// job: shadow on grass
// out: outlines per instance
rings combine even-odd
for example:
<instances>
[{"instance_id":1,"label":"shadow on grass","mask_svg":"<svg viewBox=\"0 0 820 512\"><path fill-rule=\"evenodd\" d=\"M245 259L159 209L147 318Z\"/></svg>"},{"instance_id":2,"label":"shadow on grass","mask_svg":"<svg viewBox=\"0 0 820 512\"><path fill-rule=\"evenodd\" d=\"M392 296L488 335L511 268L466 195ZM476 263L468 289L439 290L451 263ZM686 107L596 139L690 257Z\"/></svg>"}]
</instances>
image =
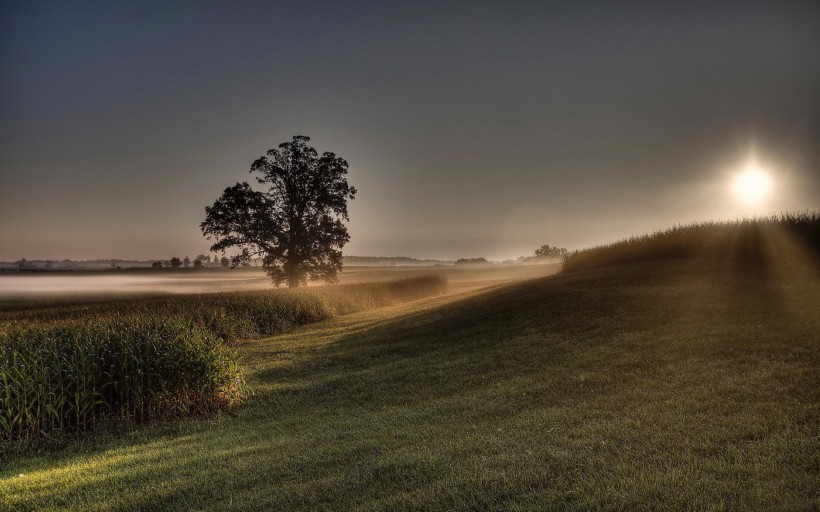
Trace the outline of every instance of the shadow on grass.
<instances>
[{"instance_id":1,"label":"shadow on grass","mask_svg":"<svg viewBox=\"0 0 820 512\"><path fill-rule=\"evenodd\" d=\"M485 508L547 504L557 508L584 508L616 503L644 506L679 493L680 504L705 504L730 492L749 476L742 466L727 466L726 442L718 439L767 435L768 430L749 420L755 408L770 416L782 405L796 437L803 433L807 403L818 404L810 385L817 370L785 375L786 383L766 396L744 388L756 378L770 387L781 366L817 363L817 324L809 320L818 292L794 290L797 309L769 307L784 292L750 274L664 264L591 271L516 284L455 302L387 318L371 313L349 323L331 322L249 345L256 396L229 416L140 429L113 439L94 438L56 454L36 455L8 463L2 474L5 505L25 509L27 505L108 509L271 508ZM785 475L807 463L807 453L788 452L795 461L768 459L797 441L791 439L737 452L769 473ZM265 360L266 350L284 353L277 342L301 347L290 359ZM773 482L769 486L804 495L805 488L789 482ZM761 325L772 340L769 347L758 340ZM737 496L738 503L760 504L751 495ZM725 423L735 430L710 432ZM680 391L682 383L690 388L691 397ZM763 358L767 367L755 373Z\"/></svg>"}]
</instances>

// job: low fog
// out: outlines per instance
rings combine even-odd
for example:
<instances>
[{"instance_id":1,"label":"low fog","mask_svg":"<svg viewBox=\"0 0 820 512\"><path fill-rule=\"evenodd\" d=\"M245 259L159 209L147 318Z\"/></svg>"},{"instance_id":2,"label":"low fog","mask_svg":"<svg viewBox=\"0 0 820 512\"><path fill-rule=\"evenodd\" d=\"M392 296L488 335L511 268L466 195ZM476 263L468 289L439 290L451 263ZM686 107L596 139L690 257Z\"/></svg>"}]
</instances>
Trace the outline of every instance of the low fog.
<instances>
[{"instance_id":1,"label":"low fog","mask_svg":"<svg viewBox=\"0 0 820 512\"><path fill-rule=\"evenodd\" d=\"M162 276L155 273L140 273L128 275L115 275L107 273L77 272L67 274L0 274L0 300L18 299L73 298L80 296L88 298L100 297L189 293L206 293L248 290L272 290L271 280L260 270L217 271L175 272L167 276ZM527 265L509 265L495 264L477 267L410 266L406 267L346 267L339 275L339 284L350 284L391 280L424 275L436 274L447 278L450 292L457 292L551 274L557 271L558 263ZM322 282L310 282L309 286L322 286Z\"/></svg>"}]
</instances>

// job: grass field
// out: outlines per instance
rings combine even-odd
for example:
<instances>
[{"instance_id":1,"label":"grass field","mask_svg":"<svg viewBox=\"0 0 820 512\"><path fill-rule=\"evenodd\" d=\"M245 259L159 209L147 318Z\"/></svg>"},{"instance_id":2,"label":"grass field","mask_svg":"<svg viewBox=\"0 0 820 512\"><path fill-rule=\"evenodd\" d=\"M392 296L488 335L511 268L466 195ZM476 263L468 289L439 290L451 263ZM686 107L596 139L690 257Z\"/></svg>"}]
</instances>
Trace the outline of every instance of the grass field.
<instances>
[{"instance_id":1,"label":"grass field","mask_svg":"<svg viewBox=\"0 0 820 512\"><path fill-rule=\"evenodd\" d=\"M4 453L0 470L0 508L11 510L413 510L436 509L587 510L816 510L820 505L820 286L816 274L758 273L753 265L668 261L614 266L547 277L488 289L467 288L449 295L345 315L262 340L243 342L237 347L255 396L226 416L132 427L124 432L95 432L60 446Z\"/></svg>"},{"instance_id":2,"label":"grass field","mask_svg":"<svg viewBox=\"0 0 820 512\"><path fill-rule=\"evenodd\" d=\"M431 274L396 280L317 288L172 295L84 300L71 304L44 297L37 301L0 303L0 439L19 444L20 440L71 433L92 428L113 418L142 421L183 414L221 411L242 401L248 395L234 351L230 348L237 340L257 339L337 316L442 294L448 289L446 279Z\"/></svg>"}]
</instances>

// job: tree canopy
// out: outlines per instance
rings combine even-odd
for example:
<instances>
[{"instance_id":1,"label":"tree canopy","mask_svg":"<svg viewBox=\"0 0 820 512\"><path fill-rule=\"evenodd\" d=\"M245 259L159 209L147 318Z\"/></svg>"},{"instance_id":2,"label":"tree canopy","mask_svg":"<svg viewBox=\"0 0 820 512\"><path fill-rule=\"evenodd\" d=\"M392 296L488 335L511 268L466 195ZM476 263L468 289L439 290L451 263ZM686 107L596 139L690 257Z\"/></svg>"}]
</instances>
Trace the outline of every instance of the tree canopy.
<instances>
[{"instance_id":1,"label":"tree canopy","mask_svg":"<svg viewBox=\"0 0 820 512\"><path fill-rule=\"evenodd\" d=\"M546 244L535 250L534 255L535 259L557 259L562 257L568 252L566 248L552 247Z\"/></svg>"},{"instance_id":2,"label":"tree canopy","mask_svg":"<svg viewBox=\"0 0 820 512\"><path fill-rule=\"evenodd\" d=\"M337 281L337 273L342 267L342 248L350 237L343 221L349 221L347 201L355 198L356 190L347 183L348 162L333 153L326 152L319 155L315 149L307 144L311 138L304 136L294 136L292 141L283 143L252 163L250 171L266 190L256 191L246 181L224 189L222 196L206 209L206 218L200 225L203 235L215 241L210 251L222 252L235 246L240 252L231 258L232 267L249 262L255 258L261 258L265 270L277 286L285 282L292 288L306 283L307 279L320 279L330 283Z\"/></svg>"}]
</instances>

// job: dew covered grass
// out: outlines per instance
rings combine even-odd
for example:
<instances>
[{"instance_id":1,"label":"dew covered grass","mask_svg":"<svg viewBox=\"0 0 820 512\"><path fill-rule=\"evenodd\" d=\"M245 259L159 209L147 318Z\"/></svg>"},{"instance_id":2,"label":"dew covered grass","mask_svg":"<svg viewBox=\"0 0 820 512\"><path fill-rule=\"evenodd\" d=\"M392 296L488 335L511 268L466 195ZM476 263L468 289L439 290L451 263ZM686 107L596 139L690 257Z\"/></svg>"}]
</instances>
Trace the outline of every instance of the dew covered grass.
<instances>
[{"instance_id":1,"label":"dew covered grass","mask_svg":"<svg viewBox=\"0 0 820 512\"><path fill-rule=\"evenodd\" d=\"M484 291L447 295L340 316L257 341L240 341L237 347L255 395L227 415L133 427L119 432L100 431L58 447L7 453L0 468L0 507L11 510L451 510L816 510L820 469L820 287L814 275L758 274L754 265L668 261L573 272Z\"/></svg>"}]
</instances>

